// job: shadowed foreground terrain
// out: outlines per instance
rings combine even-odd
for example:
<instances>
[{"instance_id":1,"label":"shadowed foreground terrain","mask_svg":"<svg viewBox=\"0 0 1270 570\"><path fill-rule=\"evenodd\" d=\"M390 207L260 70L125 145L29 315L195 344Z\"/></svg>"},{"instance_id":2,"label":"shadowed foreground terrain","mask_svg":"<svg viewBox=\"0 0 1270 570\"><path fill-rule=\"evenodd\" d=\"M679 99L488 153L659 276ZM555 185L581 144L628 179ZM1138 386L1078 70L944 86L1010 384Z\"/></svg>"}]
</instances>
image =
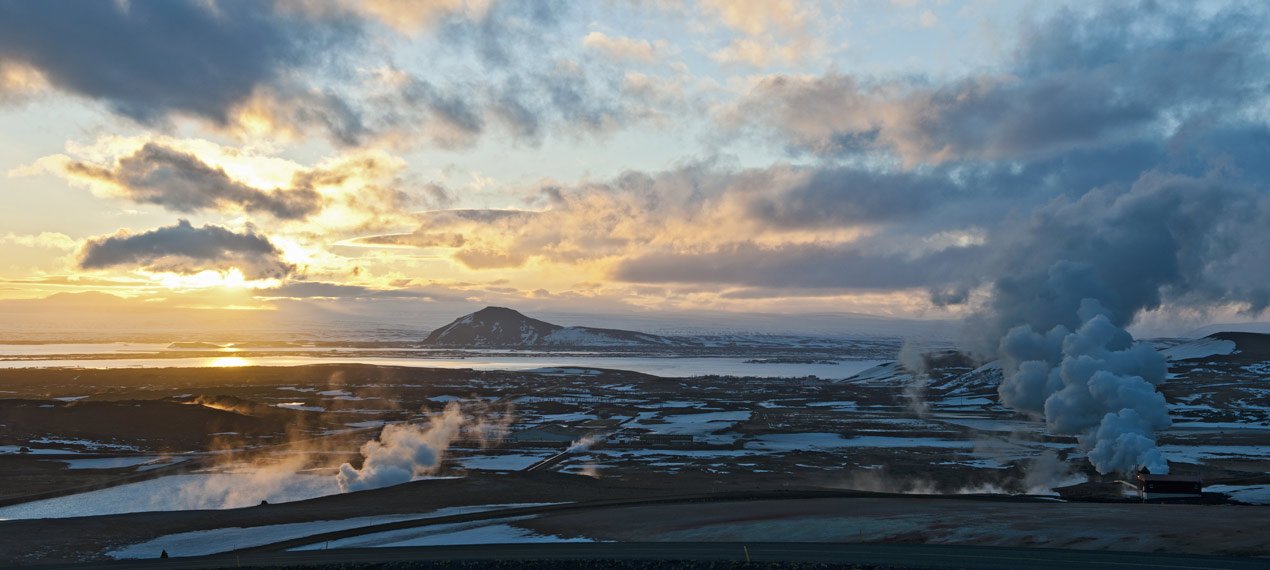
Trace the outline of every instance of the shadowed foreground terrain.
<instances>
[{"instance_id":1,"label":"shadowed foreground terrain","mask_svg":"<svg viewBox=\"0 0 1270 570\"><path fill-rule=\"evenodd\" d=\"M459 529L510 527L567 540L683 543L820 542L831 544L869 543L1058 548L1095 551L1161 552L1255 556L1270 555L1262 530L1264 507L1122 503L1068 503L1025 497L982 497L902 496L823 490L763 491L774 486L774 480L723 480L683 477L682 488L702 490L695 494L672 494L667 479L636 484L559 474L526 474L425 481L359 493L343 494L292 503L215 511L156 512L81 518L0 522L0 558L15 562L65 563L106 559L104 553L127 546L141 558L156 558L165 545L172 556L190 555L161 540L147 549L146 541L202 529L211 531L198 540L215 541L220 529L256 527L265 535L284 524L338 519L374 513L428 513L449 505L552 501L542 506L516 507L353 528L241 549L236 555L280 553L288 549L353 549L423 540ZM732 490L724 494L703 491L710 486Z\"/></svg>"},{"instance_id":2,"label":"shadowed foreground terrain","mask_svg":"<svg viewBox=\"0 0 1270 570\"><path fill-rule=\"evenodd\" d=\"M912 374L890 361L847 378L661 377L632 372L574 367L489 371L338 364L286 367L112 369L17 369L1 371L0 469L0 531L0 560L22 564L106 563L113 559L151 559L166 549L174 561L209 556L284 556L311 563L301 549L383 552L443 544L553 542L694 544L756 542L1057 548L1074 551L1266 556L1264 489L1270 485L1264 338L1247 336L1169 343L1173 378L1164 386L1175 422L1159 439L1175 473L1201 476L1210 492L1185 504L1144 504L1126 494L1119 475L1095 473L1073 438L1047 433L1043 424L1003 408L996 398L1001 369L945 352L928 357L929 377L915 397ZM443 409L462 407L464 429L454 432L434 465L419 466L431 479L366 490L337 486L337 473L367 465L361 448L391 422L425 430ZM475 431L486 424L505 430L488 439Z\"/></svg>"},{"instance_id":3,"label":"shadowed foreground terrain","mask_svg":"<svg viewBox=\"0 0 1270 570\"><path fill-rule=\"evenodd\" d=\"M880 570L973 568L980 569L1011 569L1023 567L1040 569L1149 567L1163 569L1222 569L1239 570L1261 568L1259 560L1232 558L1153 554L1088 552L1034 549L895 545L851 545L761 542L757 543L624 543L549 545L495 545L327 551L316 553L252 554L195 559L116 563L102 566L117 570L161 568L309 568L317 570L448 570L557 569L572 570L613 569L656 570L685 568L709 570L758 569L819 570L823 569ZM78 570L86 565L55 567Z\"/></svg>"}]
</instances>

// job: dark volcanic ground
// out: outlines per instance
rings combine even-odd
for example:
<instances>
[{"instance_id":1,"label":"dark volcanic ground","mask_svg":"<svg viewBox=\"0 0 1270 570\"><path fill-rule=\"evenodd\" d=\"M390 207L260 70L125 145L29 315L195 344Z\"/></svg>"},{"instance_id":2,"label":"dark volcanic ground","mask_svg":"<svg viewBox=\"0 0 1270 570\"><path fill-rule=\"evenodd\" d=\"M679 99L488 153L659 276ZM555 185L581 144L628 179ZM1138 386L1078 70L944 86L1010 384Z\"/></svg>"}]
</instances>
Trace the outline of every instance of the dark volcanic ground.
<instances>
[{"instance_id":1,"label":"dark volcanic ground","mask_svg":"<svg viewBox=\"0 0 1270 570\"><path fill-rule=\"evenodd\" d=\"M931 376L919 380L892 363L835 383L815 378L657 377L622 371L562 368L520 373L343 365L176 369L0 369L0 517L31 516L33 500L184 473L192 477L266 470L329 486L340 463L362 464L358 447L376 436L383 422L422 422L452 402L460 402L471 425L478 417L507 431L484 443L467 427L453 442L438 475L460 477L262 507L0 522L0 558L19 561L100 559L108 551L173 533L391 514L419 514L446 507L518 503L590 504L586 509L535 513L505 524L539 534L604 540L753 540L816 536L815 540L1027 545L1148 551L1166 547L1204 553L1264 553L1264 542L1249 535L1270 507L1234 506L1259 501L1270 487L1270 346L1261 335L1219 335L1202 341L1168 342L1172 377L1163 387L1176 425L1159 436L1174 473L1199 475L1213 492L1194 505L1143 506L1126 497L1116 476L1099 476L1090 469L1072 438L1049 436L1038 422L1017 416L995 402L999 371L950 352L930 355ZM637 500L689 494L714 506L596 505L596 501ZM215 507L253 506L270 492L263 487L221 504L198 503ZM839 498L771 501L772 493L849 493ZM1075 503L968 495L1054 493ZM185 508L190 505L136 503L108 509ZM560 453L587 435L596 441L591 447ZM905 496L858 497L852 490L909 494ZM953 499L913 496L933 493L960 495ZM1173 525L1199 530L1178 534Z\"/></svg>"}]
</instances>

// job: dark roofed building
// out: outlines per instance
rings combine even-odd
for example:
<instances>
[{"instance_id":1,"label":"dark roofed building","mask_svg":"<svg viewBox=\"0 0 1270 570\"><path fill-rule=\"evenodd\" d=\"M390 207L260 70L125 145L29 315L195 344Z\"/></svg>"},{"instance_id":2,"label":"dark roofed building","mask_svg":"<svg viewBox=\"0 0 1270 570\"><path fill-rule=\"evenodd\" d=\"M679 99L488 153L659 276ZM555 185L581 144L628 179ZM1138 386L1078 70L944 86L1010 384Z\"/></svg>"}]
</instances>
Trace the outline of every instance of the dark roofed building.
<instances>
[{"instance_id":1,"label":"dark roofed building","mask_svg":"<svg viewBox=\"0 0 1270 570\"><path fill-rule=\"evenodd\" d=\"M1139 497L1145 500L1168 498L1193 498L1202 497L1202 480L1197 476L1152 474L1148 468L1144 467L1136 474L1136 481Z\"/></svg>"},{"instance_id":2,"label":"dark roofed building","mask_svg":"<svg viewBox=\"0 0 1270 570\"><path fill-rule=\"evenodd\" d=\"M533 445L567 445L590 433L590 430L572 428L558 424L546 424L512 432L509 438L512 442Z\"/></svg>"}]
</instances>

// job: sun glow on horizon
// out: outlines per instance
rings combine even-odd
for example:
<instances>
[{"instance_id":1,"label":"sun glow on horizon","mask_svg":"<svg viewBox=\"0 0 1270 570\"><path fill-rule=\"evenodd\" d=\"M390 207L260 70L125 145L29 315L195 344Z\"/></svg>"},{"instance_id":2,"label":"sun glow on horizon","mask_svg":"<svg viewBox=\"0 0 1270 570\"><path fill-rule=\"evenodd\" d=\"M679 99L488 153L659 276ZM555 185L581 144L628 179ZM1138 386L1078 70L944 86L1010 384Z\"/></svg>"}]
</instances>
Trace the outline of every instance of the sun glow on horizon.
<instances>
[{"instance_id":1,"label":"sun glow on horizon","mask_svg":"<svg viewBox=\"0 0 1270 570\"><path fill-rule=\"evenodd\" d=\"M282 282L277 279L265 279L249 280L239 268L231 268L226 271L206 270L191 274L165 273L153 274L152 278L156 279L161 286L171 290L202 289L214 288L235 289L259 289L276 287Z\"/></svg>"}]
</instances>

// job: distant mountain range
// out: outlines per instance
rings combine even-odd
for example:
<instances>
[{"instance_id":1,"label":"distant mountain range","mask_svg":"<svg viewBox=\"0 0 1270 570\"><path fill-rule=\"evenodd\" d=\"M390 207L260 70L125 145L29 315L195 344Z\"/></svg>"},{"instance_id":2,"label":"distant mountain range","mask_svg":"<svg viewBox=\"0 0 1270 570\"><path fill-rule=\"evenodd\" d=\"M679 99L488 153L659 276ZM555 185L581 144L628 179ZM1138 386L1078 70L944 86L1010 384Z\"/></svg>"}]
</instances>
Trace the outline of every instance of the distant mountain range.
<instances>
[{"instance_id":1,"label":"distant mountain range","mask_svg":"<svg viewBox=\"0 0 1270 570\"><path fill-rule=\"evenodd\" d=\"M487 307L457 319L449 324L435 330L424 340L424 344L438 346L471 347L646 347L691 346L697 343L689 339L656 335L632 331L573 326L567 327L531 318L515 310L502 307Z\"/></svg>"}]
</instances>

